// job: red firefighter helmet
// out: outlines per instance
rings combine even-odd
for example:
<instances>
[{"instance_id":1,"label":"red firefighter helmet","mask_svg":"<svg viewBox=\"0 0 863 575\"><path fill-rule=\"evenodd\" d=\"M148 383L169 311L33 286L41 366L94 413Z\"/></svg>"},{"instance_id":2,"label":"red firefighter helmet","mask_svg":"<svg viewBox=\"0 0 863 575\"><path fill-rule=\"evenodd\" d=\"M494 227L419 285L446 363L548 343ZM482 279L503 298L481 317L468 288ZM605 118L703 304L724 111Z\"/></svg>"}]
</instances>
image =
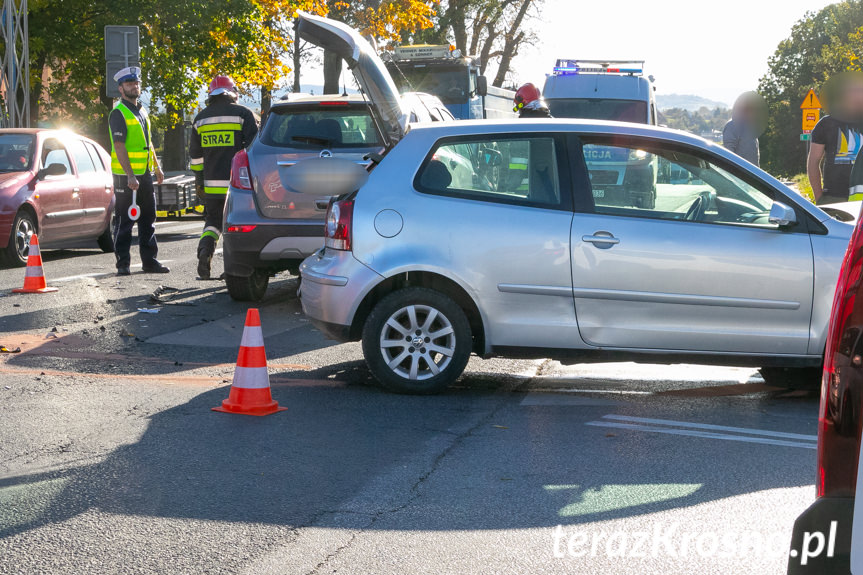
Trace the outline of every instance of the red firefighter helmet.
<instances>
[{"instance_id":1,"label":"red firefighter helmet","mask_svg":"<svg viewBox=\"0 0 863 575\"><path fill-rule=\"evenodd\" d=\"M514 98L514 111L518 112L523 108L532 102L541 99L541 92L533 83L528 83L521 86L517 91Z\"/></svg>"},{"instance_id":2,"label":"red firefighter helmet","mask_svg":"<svg viewBox=\"0 0 863 575\"><path fill-rule=\"evenodd\" d=\"M229 76L221 75L214 77L209 86L208 96L213 96L225 93L237 94L237 89L235 84Z\"/></svg>"}]
</instances>

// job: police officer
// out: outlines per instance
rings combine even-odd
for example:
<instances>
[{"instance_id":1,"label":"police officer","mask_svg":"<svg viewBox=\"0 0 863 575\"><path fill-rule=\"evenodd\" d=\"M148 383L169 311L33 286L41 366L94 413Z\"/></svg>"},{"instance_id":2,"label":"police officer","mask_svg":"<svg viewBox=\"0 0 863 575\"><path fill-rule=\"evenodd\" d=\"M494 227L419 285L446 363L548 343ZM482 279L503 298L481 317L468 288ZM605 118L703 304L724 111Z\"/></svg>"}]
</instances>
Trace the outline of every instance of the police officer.
<instances>
[{"instance_id":1,"label":"police officer","mask_svg":"<svg viewBox=\"0 0 863 575\"><path fill-rule=\"evenodd\" d=\"M514 97L514 106L513 111L518 113L520 118L550 118L552 117L539 89L533 83L527 83L520 87L517 91Z\"/></svg>"},{"instance_id":2,"label":"police officer","mask_svg":"<svg viewBox=\"0 0 863 575\"><path fill-rule=\"evenodd\" d=\"M199 280L210 279L212 257L222 230L223 211L229 184L232 159L237 152L249 146L257 133L258 125L254 114L247 108L237 103L238 91L232 79L227 76L216 76L209 85L207 105L195 118L193 124L194 131L190 144L191 168L195 174L198 193L203 198L205 207L205 226L197 248L198 265L197 270Z\"/></svg>"},{"instance_id":3,"label":"police officer","mask_svg":"<svg viewBox=\"0 0 863 575\"><path fill-rule=\"evenodd\" d=\"M110 113L109 122L111 145L111 165L115 190L114 237L117 275L124 276L130 275L130 251L133 228L137 222L140 255L144 273L169 273L169 269L157 260L158 249L155 234L156 205L152 173L154 169L159 185L165 177L158 163L151 137L151 128L147 112L138 101L141 93L141 69L133 66L124 68L115 74L114 78L118 83L121 98ZM133 191L135 191L138 219L131 219L129 212L133 202Z\"/></svg>"}]
</instances>

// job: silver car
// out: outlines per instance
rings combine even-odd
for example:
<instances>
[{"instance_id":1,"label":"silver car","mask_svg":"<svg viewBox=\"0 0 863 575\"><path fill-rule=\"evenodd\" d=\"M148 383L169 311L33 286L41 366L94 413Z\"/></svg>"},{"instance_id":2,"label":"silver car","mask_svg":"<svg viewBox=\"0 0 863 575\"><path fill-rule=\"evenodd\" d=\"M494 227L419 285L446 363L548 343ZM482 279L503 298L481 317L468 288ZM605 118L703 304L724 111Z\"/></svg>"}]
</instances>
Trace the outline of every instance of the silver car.
<instances>
[{"instance_id":1,"label":"silver car","mask_svg":"<svg viewBox=\"0 0 863 575\"><path fill-rule=\"evenodd\" d=\"M369 173L336 159L321 159L290 186L301 193L313 193L324 180L343 193L328 208L324 248L302 262L302 304L305 314L328 336L343 341L361 340L366 361L376 378L391 390L410 393L437 393L459 378L472 352L484 357L552 358L569 363L612 360L747 365L759 367L768 383L791 386L818 382L835 282L853 226L833 219L774 178L721 147L685 133L645 125L577 120L539 120L535 121L465 122L409 129ZM652 165L656 204L649 208L627 195L606 191L619 180L603 173L609 157L642 173L644 165Z\"/></svg>"}]
</instances>

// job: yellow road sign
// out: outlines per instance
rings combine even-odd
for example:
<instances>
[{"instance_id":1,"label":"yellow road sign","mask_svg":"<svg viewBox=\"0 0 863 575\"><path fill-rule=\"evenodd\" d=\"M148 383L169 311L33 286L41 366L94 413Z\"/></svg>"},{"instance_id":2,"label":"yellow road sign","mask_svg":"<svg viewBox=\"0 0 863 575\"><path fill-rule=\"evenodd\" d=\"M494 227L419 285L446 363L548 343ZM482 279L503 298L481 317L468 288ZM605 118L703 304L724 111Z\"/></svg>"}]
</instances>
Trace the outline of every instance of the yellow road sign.
<instances>
[{"instance_id":1,"label":"yellow road sign","mask_svg":"<svg viewBox=\"0 0 863 575\"><path fill-rule=\"evenodd\" d=\"M821 109L822 107L821 103L819 99L814 90L815 89L810 89L806 96L801 104L800 108L805 110L808 109Z\"/></svg>"},{"instance_id":2,"label":"yellow road sign","mask_svg":"<svg viewBox=\"0 0 863 575\"><path fill-rule=\"evenodd\" d=\"M812 133L811 132L820 119L820 109L803 109L802 118L802 130L804 134Z\"/></svg>"}]
</instances>

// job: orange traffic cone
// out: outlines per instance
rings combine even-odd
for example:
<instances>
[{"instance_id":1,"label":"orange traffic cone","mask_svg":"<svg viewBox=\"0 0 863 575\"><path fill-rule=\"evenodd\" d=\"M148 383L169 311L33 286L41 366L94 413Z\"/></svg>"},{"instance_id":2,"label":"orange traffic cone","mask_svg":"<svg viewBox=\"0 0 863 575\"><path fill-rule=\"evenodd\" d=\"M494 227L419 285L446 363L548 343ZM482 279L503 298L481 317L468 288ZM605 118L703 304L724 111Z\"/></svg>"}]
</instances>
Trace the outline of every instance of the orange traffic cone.
<instances>
[{"instance_id":1,"label":"orange traffic cone","mask_svg":"<svg viewBox=\"0 0 863 575\"><path fill-rule=\"evenodd\" d=\"M277 402L272 399L263 337L258 309L253 308L248 310L236 367L229 398L223 401L221 406L212 408L215 411L262 416L286 410L287 408L279 407Z\"/></svg>"},{"instance_id":2,"label":"orange traffic cone","mask_svg":"<svg viewBox=\"0 0 863 575\"><path fill-rule=\"evenodd\" d=\"M31 237L29 248L27 265L25 274L24 287L13 289L13 293L46 293L59 291L57 288L47 286L42 266L42 260L39 247L37 235L34 233Z\"/></svg>"}]
</instances>

